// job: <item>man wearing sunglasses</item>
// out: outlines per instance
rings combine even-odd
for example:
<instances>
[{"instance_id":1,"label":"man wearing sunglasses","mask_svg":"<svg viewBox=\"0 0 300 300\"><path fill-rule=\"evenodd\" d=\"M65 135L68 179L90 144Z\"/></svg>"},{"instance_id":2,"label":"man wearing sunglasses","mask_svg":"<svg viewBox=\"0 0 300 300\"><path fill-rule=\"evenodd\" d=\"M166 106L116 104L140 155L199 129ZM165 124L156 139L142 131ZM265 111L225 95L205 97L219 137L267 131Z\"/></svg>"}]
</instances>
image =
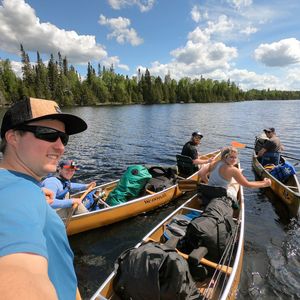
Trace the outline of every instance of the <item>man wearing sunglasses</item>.
<instances>
[{"instance_id":1,"label":"man wearing sunglasses","mask_svg":"<svg viewBox=\"0 0 300 300\"><path fill-rule=\"evenodd\" d=\"M57 176L48 177L42 181L41 186L46 188L54 192L55 199L51 205L52 208L56 209L60 209L58 214L62 217L65 217L64 211L67 215L67 211L62 209L72 207L75 203L79 204L74 214L79 214L88 212L88 209L83 204L79 198L69 198L70 194L88 189L90 186L94 186L97 184L94 182L89 183L91 184L87 184L72 182L71 180L75 173L78 168L75 161L71 160L64 160L59 163L57 171Z\"/></svg>"},{"instance_id":2,"label":"man wearing sunglasses","mask_svg":"<svg viewBox=\"0 0 300 300\"><path fill-rule=\"evenodd\" d=\"M80 118L70 114L63 114L55 101L32 98L27 98L14 104L8 109L3 118L1 128L1 144L0 149L4 156L0 164L0 197L1 201L0 220L0 294L2 299L76 299L77 281L73 263L73 254L70 248L63 223L54 210L49 206L39 185L41 178L49 173L54 172L68 142L69 135L75 134L86 130L87 124Z\"/></svg>"},{"instance_id":3,"label":"man wearing sunglasses","mask_svg":"<svg viewBox=\"0 0 300 300\"><path fill-rule=\"evenodd\" d=\"M266 128L265 127L264 132L268 139L266 140L262 146L262 147L258 152L257 156L263 166L269 164L279 165L280 156L279 152L284 150L284 148L278 136L276 135L275 128L271 127L272 128Z\"/></svg>"}]
</instances>

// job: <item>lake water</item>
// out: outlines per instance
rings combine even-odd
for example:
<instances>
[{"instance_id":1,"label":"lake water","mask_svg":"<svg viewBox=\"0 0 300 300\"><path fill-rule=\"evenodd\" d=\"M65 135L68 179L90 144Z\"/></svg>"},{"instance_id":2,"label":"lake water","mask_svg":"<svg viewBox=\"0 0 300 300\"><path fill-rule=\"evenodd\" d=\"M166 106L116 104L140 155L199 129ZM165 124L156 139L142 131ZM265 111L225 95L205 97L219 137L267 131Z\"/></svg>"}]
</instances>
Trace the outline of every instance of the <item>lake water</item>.
<instances>
[{"instance_id":1,"label":"lake water","mask_svg":"<svg viewBox=\"0 0 300 300\"><path fill-rule=\"evenodd\" d=\"M63 111L74 113L86 120L89 127L86 132L71 137L65 157L74 159L83 167L75 174L78 181L96 180L100 184L120 177L130 164L175 164L175 155L180 152L183 144L188 141L192 132L196 130L202 132L204 136L198 152L203 153L228 145L234 140L252 147L256 136L266 127L275 127L289 155L300 159L300 101L252 101L237 103L146 105L106 107L90 107L67 109ZM300 230L299 221L288 218L284 207L274 199L270 201L264 190L245 189L246 218L245 225L245 247L243 270L239 288L238 299L300 299ZM133 218L107 227L76 235L69 239L75 255L75 265L81 293L84 299L88 299L96 290L112 270L114 261L123 250L134 245L153 227L184 200L179 200L174 203L150 213ZM256 179L251 167L251 150L243 148L240 152L240 159L245 176L250 180ZM300 165L296 165L297 173L300 171ZM297 160L291 160L292 163L297 164Z\"/></svg>"}]
</instances>

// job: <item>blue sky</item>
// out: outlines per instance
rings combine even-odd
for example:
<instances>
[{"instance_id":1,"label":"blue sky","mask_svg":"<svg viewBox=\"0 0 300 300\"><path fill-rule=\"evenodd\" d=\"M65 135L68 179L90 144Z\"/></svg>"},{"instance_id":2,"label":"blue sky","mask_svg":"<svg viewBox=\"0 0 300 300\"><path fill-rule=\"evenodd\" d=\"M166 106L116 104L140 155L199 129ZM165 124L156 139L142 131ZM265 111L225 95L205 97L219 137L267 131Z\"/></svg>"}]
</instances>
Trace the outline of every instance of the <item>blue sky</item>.
<instances>
[{"instance_id":1,"label":"blue sky","mask_svg":"<svg viewBox=\"0 0 300 300\"><path fill-rule=\"evenodd\" d=\"M217 80L231 80L244 90L255 88L259 89L300 90L300 0L274 0L270 1L240 0L199 1L193 0L41 0L1 0L0 5L0 59L9 58L15 71L20 74L20 59L19 50L21 42L32 62L36 62L36 50L40 53L46 64L51 53L55 55L60 51L84 78L86 74L87 63L91 62L97 70L98 62L103 66L115 65L115 72L130 76L136 75L138 68L143 72L147 67L152 75L164 77L169 73L176 81L183 77L198 78L202 77Z\"/></svg>"}]
</instances>

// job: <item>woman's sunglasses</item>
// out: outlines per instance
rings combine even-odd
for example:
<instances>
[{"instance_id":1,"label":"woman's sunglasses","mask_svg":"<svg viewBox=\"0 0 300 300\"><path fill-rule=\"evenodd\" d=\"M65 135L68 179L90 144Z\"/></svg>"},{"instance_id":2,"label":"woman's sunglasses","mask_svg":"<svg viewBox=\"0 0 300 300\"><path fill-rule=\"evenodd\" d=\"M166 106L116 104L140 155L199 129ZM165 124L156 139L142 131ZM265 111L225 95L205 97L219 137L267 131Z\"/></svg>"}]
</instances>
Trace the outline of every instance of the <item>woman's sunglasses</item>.
<instances>
[{"instance_id":1,"label":"woman's sunglasses","mask_svg":"<svg viewBox=\"0 0 300 300\"><path fill-rule=\"evenodd\" d=\"M58 138L60 138L63 145L66 146L68 142L69 139L69 135L65 133L52 128L42 126L26 125L21 125L17 127L16 126L15 130L27 131L33 133L36 138L42 140L49 142L56 142Z\"/></svg>"}]
</instances>

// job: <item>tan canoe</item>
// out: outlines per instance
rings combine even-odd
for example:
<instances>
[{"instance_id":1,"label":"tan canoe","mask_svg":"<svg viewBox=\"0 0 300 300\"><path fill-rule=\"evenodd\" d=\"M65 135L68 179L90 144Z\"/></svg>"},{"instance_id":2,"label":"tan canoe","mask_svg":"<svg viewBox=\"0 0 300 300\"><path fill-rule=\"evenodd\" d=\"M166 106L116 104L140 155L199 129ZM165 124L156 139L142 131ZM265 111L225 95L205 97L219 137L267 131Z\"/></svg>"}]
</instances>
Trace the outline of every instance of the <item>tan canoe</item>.
<instances>
[{"instance_id":1,"label":"tan canoe","mask_svg":"<svg viewBox=\"0 0 300 300\"><path fill-rule=\"evenodd\" d=\"M287 182L283 183L278 180L267 171L259 162L255 153L253 153L252 162L253 168L257 175L261 178L269 178L272 182L271 189L286 205L289 211L291 216L293 217L297 216L299 210L300 198L300 187L298 179L296 175L290 176ZM281 161L285 161L283 157L281 157Z\"/></svg>"},{"instance_id":2,"label":"tan canoe","mask_svg":"<svg viewBox=\"0 0 300 300\"><path fill-rule=\"evenodd\" d=\"M149 193L144 196L116 206L106 207L100 210L95 211L78 215L73 215L68 223L67 230L67 234L71 235L115 223L120 221L157 208L168 203L173 200L182 195L182 191L179 189L177 184L174 185L157 193ZM102 188L106 196L114 189L118 182L118 180L96 187L96 189ZM214 156L219 153L219 150L203 155L202 158L207 159ZM199 171L188 177L190 179L199 180ZM80 197L83 193L79 193L75 196Z\"/></svg>"},{"instance_id":3,"label":"tan canoe","mask_svg":"<svg viewBox=\"0 0 300 300\"><path fill-rule=\"evenodd\" d=\"M239 186L238 199L240 208L234 212L234 220L237 226L232 238L225 251L220 261L208 261L205 257L200 260L200 263L207 266L213 267L215 270L214 274L207 278L202 282L197 282L197 286L204 299L236 299L237 289L239 284L242 267L243 258L244 236L244 203L243 188ZM150 240L160 242L164 241L163 234L167 224L171 221L173 217L179 214L187 214L193 211L201 211L202 208L197 195L194 195L166 218L149 233L134 247L138 247L143 243ZM92 297L91 300L109 299L114 300L121 300L113 291L113 281L115 274L113 271Z\"/></svg>"}]
</instances>

